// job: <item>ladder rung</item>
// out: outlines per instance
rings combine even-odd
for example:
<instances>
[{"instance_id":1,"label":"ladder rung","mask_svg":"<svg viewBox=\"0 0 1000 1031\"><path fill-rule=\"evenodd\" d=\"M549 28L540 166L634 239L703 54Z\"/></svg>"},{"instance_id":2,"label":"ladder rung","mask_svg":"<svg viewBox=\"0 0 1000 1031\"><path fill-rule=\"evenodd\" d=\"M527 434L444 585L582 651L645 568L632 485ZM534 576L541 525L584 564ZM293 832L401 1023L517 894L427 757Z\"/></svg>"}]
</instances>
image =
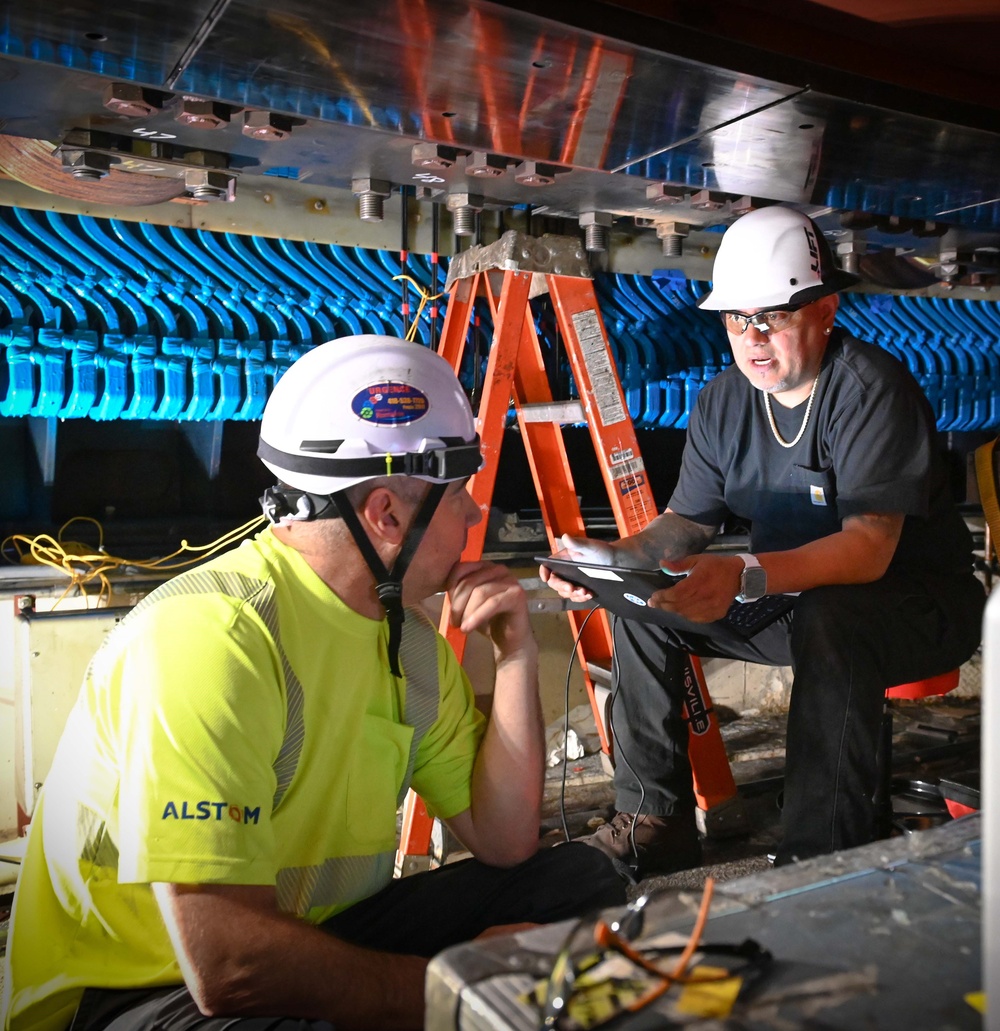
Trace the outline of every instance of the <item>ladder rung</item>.
<instances>
[{"instance_id":1,"label":"ladder rung","mask_svg":"<svg viewBox=\"0 0 1000 1031\"><path fill-rule=\"evenodd\" d=\"M611 670L588 660L587 665L587 671L591 678L595 683L599 683L610 686L612 681Z\"/></svg>"},{"instance_id":2,"label":"ladder rung","mask_svg":"<svg viewBox=\"0 0 1000 1031\"><path fill-rule=\"evenodd\" d=\"M564 424L581 423L586 421L582 405L579 401L526 404L521 404L520 409L521 418L526 422L531 423L557 422Z\"/></svg>"}]
</instances>

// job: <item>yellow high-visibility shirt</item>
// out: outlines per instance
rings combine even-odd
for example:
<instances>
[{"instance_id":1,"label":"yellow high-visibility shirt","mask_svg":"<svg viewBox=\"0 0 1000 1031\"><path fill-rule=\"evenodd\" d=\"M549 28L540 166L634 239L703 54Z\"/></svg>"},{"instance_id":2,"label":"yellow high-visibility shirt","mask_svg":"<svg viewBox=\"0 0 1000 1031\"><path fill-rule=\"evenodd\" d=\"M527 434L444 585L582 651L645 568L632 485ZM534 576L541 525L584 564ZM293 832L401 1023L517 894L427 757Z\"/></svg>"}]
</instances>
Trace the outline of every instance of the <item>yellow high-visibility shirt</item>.
<instances>
[{"instance_id":1,"label":"yellow high-visibility shirt","mask_svg":"<svg viewBox=\"0 0 1000 1031\"><path fill-rule=\"evenodd\" d=\"M418 661L402 650L403 680L388 671L388 623L365 618L344 605L295 552L267 530L233 551L169 581L150 595L113 631L90 664L35 812L15 897L7 950L5 1026L11 1031L64 1031L85 987L127 988L181 984L183 980L150 886L153 882L276 885L279 907L315 924L383 888L391 878L396 841L396 811L412 767L412 783L433 813L447 819L470 807L472 768L484 728L469 683L446 641L408 612L406 629L423 642L431 689L417 698Z\"/></svg>"}]
</instances>

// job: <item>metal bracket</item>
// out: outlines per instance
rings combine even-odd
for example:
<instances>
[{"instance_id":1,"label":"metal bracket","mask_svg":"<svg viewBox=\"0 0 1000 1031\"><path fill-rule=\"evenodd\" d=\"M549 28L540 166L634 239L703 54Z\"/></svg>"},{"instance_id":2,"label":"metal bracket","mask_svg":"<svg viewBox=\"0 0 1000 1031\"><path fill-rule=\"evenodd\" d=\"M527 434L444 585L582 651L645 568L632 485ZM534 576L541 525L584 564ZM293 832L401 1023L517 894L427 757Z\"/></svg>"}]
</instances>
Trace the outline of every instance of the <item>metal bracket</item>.
<instances>
[{"instance_id":1,"label":"metal bracket","mask_svg":"<svg viewBox=\"0 0 1000 1031\"><path fill-rule=\"evenodd\" d=\"M696 823L700 832L707 837L716 839L741 835L749 831L749 821L744 800L738 795L708 809L695 809Z\"/></svg>"},{"instance_id":2,"label":"metal bracket","mask_svg":"<svg viewBox=\"0 0 1000 1031\"><path fill-rule=\"evenodd\" d=\"M451 261L444 291L450 291L454 283L480 272L494 270L526 272L592 279L592 274L584 247L580 238L548 234L538 238L510 229L492 244L474 246L454 256Z\"/></svg>"}]
</instances>

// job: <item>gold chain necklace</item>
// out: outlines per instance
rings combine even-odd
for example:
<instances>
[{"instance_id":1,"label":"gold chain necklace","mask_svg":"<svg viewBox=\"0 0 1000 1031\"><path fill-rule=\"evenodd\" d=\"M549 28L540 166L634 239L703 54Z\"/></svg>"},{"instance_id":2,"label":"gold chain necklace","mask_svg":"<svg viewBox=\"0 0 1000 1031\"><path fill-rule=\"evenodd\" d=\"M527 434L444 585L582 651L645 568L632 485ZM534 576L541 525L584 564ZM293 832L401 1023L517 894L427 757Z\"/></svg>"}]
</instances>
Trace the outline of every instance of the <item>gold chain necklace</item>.
<instances>
[{"instance_id":1,"label":"gold chain necklace","mask_svg":"<svg viewBox=\"0 0 1000 1031\"><path fill-rule=\"evenodd\" d=\"M764 391L764 403L770 427L775 438L779 445L785 448L790 448L796 445L802 437L807 426L813 406L818 384L818 375L814 380L808 399L807 407L799 430L793 440L785 441L779 431L774 418L771 406L769 393Z\"/></svg>"}]
</instances>

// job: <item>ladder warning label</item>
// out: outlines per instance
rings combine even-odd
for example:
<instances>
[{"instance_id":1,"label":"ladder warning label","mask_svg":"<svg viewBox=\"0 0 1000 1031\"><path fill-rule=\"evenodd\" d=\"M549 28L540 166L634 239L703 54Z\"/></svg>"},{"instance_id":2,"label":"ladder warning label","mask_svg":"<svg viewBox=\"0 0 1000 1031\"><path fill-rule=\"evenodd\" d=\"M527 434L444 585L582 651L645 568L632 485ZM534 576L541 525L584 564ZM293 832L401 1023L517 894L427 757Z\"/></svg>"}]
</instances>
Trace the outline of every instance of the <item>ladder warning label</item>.
<instances>
[{"instance_id":1,"label":"ladder warning label","mask_svg":"<svg viewBox=\"0 0 1000 1031\"><path fill-rule=\"evenodd\" d=\"M611 456L611 463L609 467L610 476L614 479L621 478L643 472L644 470L644 463L641 457L627 460L615 461L616 453L613 452Z\"/></svg>"},{"instance_id":2,"label":"ladder warning label","mask_svg":"<svg viewBox=\"0 0 1000 1031\"><path fill-rule=\"evenodd\" d=\"M571 315L579 342L582 358L590 376L594 399L603 425L608 426L627 420L627 413L623 405L616 371L611 360L610 352L596 311L591 309Z\"/></svg>"}]
</instances>

